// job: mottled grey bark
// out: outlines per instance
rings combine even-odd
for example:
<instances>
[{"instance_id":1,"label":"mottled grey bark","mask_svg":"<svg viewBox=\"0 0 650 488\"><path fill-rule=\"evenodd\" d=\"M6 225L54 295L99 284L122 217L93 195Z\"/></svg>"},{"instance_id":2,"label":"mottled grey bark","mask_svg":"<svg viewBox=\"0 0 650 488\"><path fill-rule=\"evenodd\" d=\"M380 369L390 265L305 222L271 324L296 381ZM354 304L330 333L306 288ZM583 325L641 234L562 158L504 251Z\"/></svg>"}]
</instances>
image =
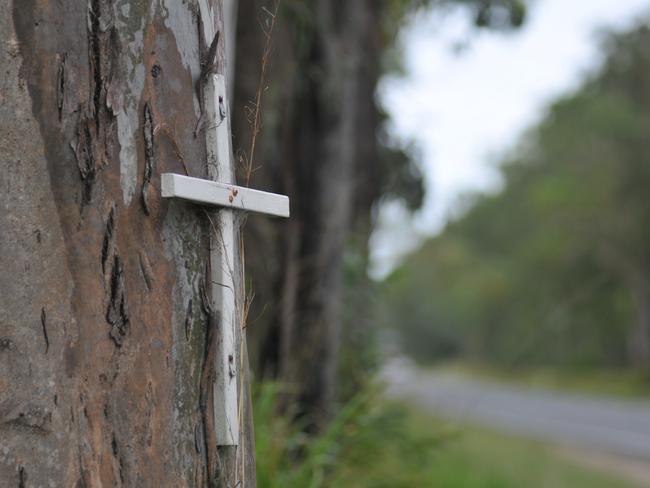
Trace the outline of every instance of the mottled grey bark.
<instances>
[{"instance_id":1,"label":"mottled grey bark","mask_svg":"<svg viewBox=\"0 0 650 488\"><path fill-rule=\"evenodd\" d=\"M200 23L199 2L168 0L19 0L1 0L0 101L0 204L0 486L124 486L135 487L160 486L254 486L251 418L246 377L241 447L235 452L217 451L209 410L212 347L219 329L210 330L204 299L210 225L204 211L187 203L162 201L159 190L160 173L168 171L206 177L204 136L193 136L201 112L197 81L201 70ZM220 29L221 3L216 0L205 0L203 5L213 9Z\"/></svg>"}]
</instances>

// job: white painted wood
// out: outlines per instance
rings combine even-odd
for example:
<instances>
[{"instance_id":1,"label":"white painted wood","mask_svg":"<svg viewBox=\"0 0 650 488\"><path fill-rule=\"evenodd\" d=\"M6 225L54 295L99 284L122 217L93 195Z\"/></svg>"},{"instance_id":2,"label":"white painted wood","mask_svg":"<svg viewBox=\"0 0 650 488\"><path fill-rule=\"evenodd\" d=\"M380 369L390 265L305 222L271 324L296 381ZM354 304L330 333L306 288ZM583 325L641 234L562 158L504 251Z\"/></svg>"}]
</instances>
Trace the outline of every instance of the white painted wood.
<instances>
[{"instance_id":1,"label":"white painted wood","mask_svg":"<svg viewBox=\"0 0 650 488\"><path fill-rule=\"evenodd\" d=\"M289 217L289 201L287 197L236 186L233 172L228 99L225 74L213 74L205 81L202 108L206 140L208 173L209 181L168 173L162 175L161 192L163 197L179 198L194 202L222 207L211 214L210 263L211 297L214 307L218 314L214 393L213 397L215 430L218 446L238 446L240 441L239 392L239 370L240 346L242 335L235 283L235 260L238 256L236 239L234 208L285 217ZM203 37L209 46L216 33L216 19L212 3L206 0L198 0L203 29Z\"/></svg>"},{"instance_id":2,"label":"white painted wood","mask_svg":"<svg viewBox=\"0 0 650 488\"><path fill-rule=\"evenodd\" d=\"M198 203L232 208L282 217L290 217L289 200L287 196L256 190L244 187L170 173L165 173L161 175L162 197L174 197Z\"/></svg>"},{"instance_id":3,"label":"white painted wood","mask_svg":"<svg viewBox=\"0 0 650 488\"><path fill-rule=\"evenodd\" d=\"M215 363L215 378L213 399L215 430L218 446L238 446L240 437L240 422L238 416L238 351L240 335L235 328L239 327L237 311L234 274L235 234L233 211L222 209L211 214L210 261L211 299L219 317L216 334L218 339ZM225 79L223 75L211 75L205 83L202 112L204 120L208 165L208 175L211 180L219 180L227 184L234 183L231 165L229 122L227 118L227 102L225 86ZM207 0L198 0L204 39L209 46L216 33L216 18L212 3ZM163 177L162 186L163 195L176 186L173 179Z\"/></svg>"},{"instance_id":4,"label":"white painted wood","mask_svg":"<svg viewBox=\"0 0 650 488\"><path fill-rule=\"evenodd\" d=\"M236 250L234 216L232 210L222 209L213 214L212 224L210 260L211 264L212 297L216 308L220 313L215 371L214 400L214 417L218 445L238 445L240 427L238 403L239 345L240 335L236 329L240 327L237 310L235 282L235 258ZM225 75L220 74L210 75L205 87L205 104L206 142L208 162L208 175L213 180L218 180L225 184L235 183L231 161L231 148Z\"/></svg>"}]
</instances>

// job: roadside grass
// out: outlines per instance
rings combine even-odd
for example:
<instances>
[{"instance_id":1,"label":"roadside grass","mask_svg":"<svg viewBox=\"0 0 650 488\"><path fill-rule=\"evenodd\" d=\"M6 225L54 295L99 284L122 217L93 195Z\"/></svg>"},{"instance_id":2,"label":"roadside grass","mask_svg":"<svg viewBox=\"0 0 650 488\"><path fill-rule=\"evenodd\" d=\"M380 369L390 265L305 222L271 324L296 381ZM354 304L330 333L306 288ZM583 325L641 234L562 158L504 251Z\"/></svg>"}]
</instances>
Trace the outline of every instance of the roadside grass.
<instances>
[{"instance_id":1,"label":"roadside grass","mask_svg":"<svg viewBox=\"0 0 650 488\"><path fill-rule=\"evenodd\" d=\"M552 446L531 440L499 434L489 430L467 425L454 425L432 417L420 410L409 408L410 429L421 432L446 430L453 433L453 437L435 454L429 467L429 477L431 484L426 486L452 488L552 488L624 488L636 486L620 479L609 473L597 471L563 457L559 450Z\"/></svg>"},{"instance_id":2,"label":"roadside grass","mask_svg":"<svg viewBox=\"0 0 650 488\"><path fill-rule=\"evenodd\" d=\"M283 388L276 384L264 384L257 387L254 397L257 479L259 488L330 488L410 488L414 487L469 488L606 488L626 488L632 486L607 475L566 460L552 448L536 442L503 436L473 427L455 426L432 417L421 410L385 400L378 388L371 388L359 393L343 407L327 429L316 437L305 437L300 426L277 414L277 403Z\"/></svg>"},{"instance_id":3,"label":"roadside grass","mask_svg":"<svg viewBox=\"0 0 650 488\"><path fill-rule=\"evenodd\" d=\"M408 411L401 405L384 401L378 388L369 388L360 392L341 408L326 430L317 436L309 437L302 433L301 424L289 422L290 416L278 415L278 400L283 391L281 386L273 383L257 385L254 393L255 447L257 474L258 488L314 488L329 487L408 488L430 486L426 470L435 452L442 448L444 437L439 431L417 432L408 427Z\"/></svg>"},{"instance_id":4,"label":"roadside grass","mask_svg":"<svg viewBox=\"0 0 650 488\"><path fill-rule=\"evenodd\" d=\"M502 367L472 362L457 361L437 364L425 369L439 373L456 374L468 377L528 387L534 389L543 389L573 393L579 393L595 395L613 396L625 398L650 399L650 373L638 370L573 369L546 367Z\"/></svg>"}]
</instances>

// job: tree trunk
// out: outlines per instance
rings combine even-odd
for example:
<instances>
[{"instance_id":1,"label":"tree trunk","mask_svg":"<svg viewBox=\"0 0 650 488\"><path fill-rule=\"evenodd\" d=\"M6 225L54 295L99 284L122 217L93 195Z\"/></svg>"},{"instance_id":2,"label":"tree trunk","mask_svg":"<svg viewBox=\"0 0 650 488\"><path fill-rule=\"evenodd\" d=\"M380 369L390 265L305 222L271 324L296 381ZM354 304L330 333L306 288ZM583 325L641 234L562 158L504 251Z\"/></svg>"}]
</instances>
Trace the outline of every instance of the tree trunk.
<instances>
[{"instance_id":1,"label":"tree trunk","mask_svg":"<svg viewBox=\"0 0 650 488\"><path fill-rule=\"evenodd\" d=\"M0 431L0 486L41 486L84 487L107 486L255 486L248 381L243 367L242 436L237 451L218 450L211 416L213 347L220 331L210 328L205 280L208 263L210 225L205 212L188 203L160 200L160 172L175 172L203 178L207 176L205 136L193 134L201 113L199 79L206 40L201 38L201 23L212 22L221 30L221 2L217 0L88 0L0 0L0 32L4 43L0 52L0 159L4 162L0 179ZM224 60L222 42L217 59Z\"/></svg>"},{"instance_id":2,"label":"tree trunk","mask_svg":"<svg viewBox=\"0 0 650 488\"><path fill-rule=\"evenodd\" d=\"M646 370L650 370L650 285L644 277L640 277L635 280L634 295L636 302L637 321L632 329L628 339L628 349L631 362L633 366Z\"/></svg>"},{"instance_id":3,"label":"tree trunk","mask_svg":"<svg viewBox=\"0 0 650 488\"><path fill-rule=\"evenodd\" d=\"M371 187L377 161L359 163L357 156L372 154L376 144L376 120L362 120L366 107L375 108L373 91L379 71L366 59L378 56L379 46L370 37L378 35L377 19L384 2L320 0L301 4L283 4L273 38L275 53L269 62L269 79L262 110L264 120L253 177L253 186L289 194L292 202L292 218L281 227L251 219L247 227L248 241L266 241L265 252L247 255L247 265L252 274L255 299L253 316L258 318L248 330L254 336L258 370L292 385L300 409L318 425L331 414L337 397L337 373L341 335L341 312L344 299L342 273L345 247L355 219L356 204L367 199L355 191ZM237 46L235 107L242 107L254 99L258 86L262 47L266 39L259 26L268 26L267 10L273 10L272 2L261 0L241 0L239 7ZM248 113L241 112L234 117L235 144L245 151L249 149L250 131ZM282 262L268 256L283 256ZM370 179L363 179L370 167Z\"/></svg>"}]
</instances>

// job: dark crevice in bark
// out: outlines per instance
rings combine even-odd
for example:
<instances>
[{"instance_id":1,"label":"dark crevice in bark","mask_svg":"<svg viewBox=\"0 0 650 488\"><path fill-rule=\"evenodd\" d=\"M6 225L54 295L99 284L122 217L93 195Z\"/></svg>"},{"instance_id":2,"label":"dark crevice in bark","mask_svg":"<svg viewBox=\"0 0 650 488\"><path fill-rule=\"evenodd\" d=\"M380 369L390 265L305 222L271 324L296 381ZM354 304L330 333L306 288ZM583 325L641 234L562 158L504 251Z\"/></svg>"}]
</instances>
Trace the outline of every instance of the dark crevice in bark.
<instances>
[{"instance_id":1,"label":"dark crevice in bark","mask_svg":"<svg viewBox=\"0 0 650 488\"><path fill-rule=\"evenodd\" d=\"M45 343L45 354L47 354L49 350L49 341L47 329L47 320L45 308L43 307L41 310L41 318L40 316L42 329Z\"/></svg>"},{"instance_id":2,"label":"dark crevice in bark","mask_svg":"<svg viewBox=\"0 0 650 488\"><path fill-rule=\"evenodd\" d=\"M101 257L101 261L102 271L105 275L106 271L106 263L110 254L111 249L114 236L115 226L115 205L113 204L110 209L106 224L105 230L102 243Z\"/></svg>"},{"instance_id":3,"label":"dark crevice in bark","mask_svg":"<svg viewBox=\"0 0 650 488\"><path fill-rule=\"evenodd\" d=\"M206 481L205 486L216 487L218 482L219 474L219 457L216 447L216 439L213 414L213 388L215 377L214 366L215 362L216 332L218 325L218 313L208 297L208 293L204 280L201 280L199 287L201 298L201 306L208 319L205 338L200 387L199 407L202 421L203 435L206 470ZM211 275L206 271L206 276Z\"/></svg>"},{"instance_id":4,"label":"dark crevice in bark","mask_svg":"<svg viewBox=\"0 0 650 488\"><path fill-rule=\"evenodd\" d=\"M130 321L127 308L125 292L124 277L123 267L120 258L116 255L114 259L111 277L110 298L106 315L106 319L112 327L109 333L110 337L117 347L121 347L123 342L123 338L128 332L130 325Z\"/></svg>"},{"instance_id":5,"label":"dark crevice in bark","mask_svg":"<svg viewBox=\"0 0 650 488\"><path fill-rule=\"evenodd\" d=\"M18 488L25 488L26 476L26 472L24 466L19 466L18 471Z\"/></svg>"},{"instance_id":6,"label":"dark crevice in bark","mask_svg":"<svg viewBox=\"0 0 650 488\"><path fill-rule=\"evenodd\" d=\"M93 137L89 125L89 120L81 115L77 129L77 141L76 145L71 145L75 156L83 185L82 198L82 206L89 204L92 200L92 193L95 182L97 171L93 146Z\"/></svg>"},{"instance_id":7,"label":"dark crevice in bark","mask_svg":"<svg viewBox=\"0 0 650 488\"><path fill-rule=\"evenodd\" d=\"M195 436L195 449L198 454L202 457L204 452L205 441L204 434L203 424L199 421L195 426L194 432Z\"/></svg>"},{"instance_id":8,"label":"dark crevice in bark","mask_svg":"<svg viewBox=\"0 0 650 488\"><path fill-rule=\"evenodd\" d=\"M153 438L152 423L156 406L155 402L152 382L148 380L145 395L146 410L143 415L144 419L144 425L146 426L143 437L143 442L146 447L151 447Z\"/></svg>"},{"instance_id":9,"label":"dark crevice in bark","mask_svg":"<svg viewBox=\"0 0 650 488\"><path fill-rule=\"evenodd\" d=\"M151 179L155 162L154 159L154 126L155 128L151 107L149 102L146 102L144 108L144 123L143 130L145 154L145 162L142 189L142 203L145 214L150 216L149 192Z\"/></svg>"},{"instance_id":10,"label":"dark crevice in bark","mask_svg":"<svg viewBox=\"0 0 650 488\"><path fill-rule=\"evenodd\" d=\"M125 480L124 471L124 463L122 458L121 455L118 459L119 471L119 476L121 484L124 485Z\"/></svg>"},{"instance_id":11,"label":"dark crevice in bark","mask_svg":"<svg viewBox=\"0 0 650 488\"><path fill-rule=\"evenodd\" d=\"M101 12L101 0L91 0L89 11L89 31L88 35L90 64L92 73L93 92L92 97L92 111L95 121L97 132L100 128L100 114L102 106L102 90L103 84L102 71L101 34L100 18Z\"/></svg>"},{"instance_id":12,"label":"dark crevice in bark","mask_svg":"<svg viewBox=\"0 0 650 488\"><path fill-rule=\"evenodd\" d=\"M193 301L190 297L188 304L186 313L185 326L185 334L186 340L189 340L192 326L193 305Z\"/></svg>"},{"instance_id":13,"label":"dark crevice in bark","mask_svg":"<svg viewBox=\"0 0 650 488\"><path fill-rule=\"evenodd\" d=\"M111 142L109 135L112 131L113 120L107 105L107 92L112 76L113 69L120 52L119 37L115 28L103 29L101 20L103 0L91 0L88 9L88 51L90 92L87 101L78 105L77 143L72 146L79 169L83 185L82 200L82 207L89 204L92 200L94 187L98 172L110 158ZM66 68L67 54L63 54L60 62L57 81L57 106L59 110L59 119L61 119L65 100Z\"/></svg>"},{"instance_id":14,"label":"dark crevice in bark","mask_svg":"<svg viewBox=\"0 0 650 488\"><path fill-rule=\"evenodd\" d=\"M67 53L63 52L59 57L59 65L58 69L57 78L56 94L59 123L62 119L62 116L65 98L65 83L66 79L65 66L67 57Z\"/></svg>"},{"instance_id":15,"label":"dark crevice in bark","mask_svg":"<svg viewBox=\"0 0 650 488\"><path fill-rule=\"evenodd\" d=\"M78 452L79 473L79 477L76 483L76 488L88 488L90 485L87 480L88 478L88 473L84 466L82 456L80 452Z\"/></svg>"},{"instance_id":16,"label":"dark crevice in bark","mask_svg":"<svg viewBox=\"0 0 650 488\"><path fill-rule=\"evenodd\" d=\"M119 451L118 445L114 431L111 440L111 448L113 456L117 462L119 477L121 484L123 485L125 480L124 475L124 463Z\"/></svg>"},{"instance_id":17,"label":"dark crevice in bark","mask_svg":"<svg viewBox=\"0 0 650 488\"><path fill-rule=\"evenodd\" d=\"M146 253L142 249L139 252L139 261L140 267L145 283L146 287L149 292L153 291L154 287L154 273Z\"/></svg>"}]
</instances>

